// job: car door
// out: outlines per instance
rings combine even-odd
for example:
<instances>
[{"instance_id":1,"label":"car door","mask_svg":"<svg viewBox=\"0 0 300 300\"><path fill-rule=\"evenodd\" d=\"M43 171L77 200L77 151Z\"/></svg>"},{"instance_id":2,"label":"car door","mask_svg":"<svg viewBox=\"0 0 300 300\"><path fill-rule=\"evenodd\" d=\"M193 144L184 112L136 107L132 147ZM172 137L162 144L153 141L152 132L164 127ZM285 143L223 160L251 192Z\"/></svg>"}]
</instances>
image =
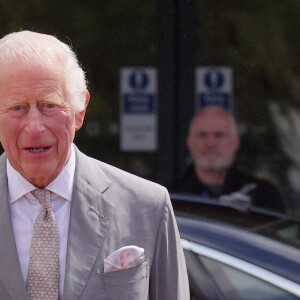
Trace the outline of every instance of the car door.
<instances>
[{"instance_id":1,"label":"car door","mask_svg":"<svg viewBox=\"0 0 300 300\"><path fill-rule=\"evenodd\" d=\"M187 241L183 241L184 251L188 270L192 300L207 299L239 299L243 300L266 299L282 299L289 300L300 299L300 285L285 278L244 261L208 247Z\"/></svg>"}]
</instances>

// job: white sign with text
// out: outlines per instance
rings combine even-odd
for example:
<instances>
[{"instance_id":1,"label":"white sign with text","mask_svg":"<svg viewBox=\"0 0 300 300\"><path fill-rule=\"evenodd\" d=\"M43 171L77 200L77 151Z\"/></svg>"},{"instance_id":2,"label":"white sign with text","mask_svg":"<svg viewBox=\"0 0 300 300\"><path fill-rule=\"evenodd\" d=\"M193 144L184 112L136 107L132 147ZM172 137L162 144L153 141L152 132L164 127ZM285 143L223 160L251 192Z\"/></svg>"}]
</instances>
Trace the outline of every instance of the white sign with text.
<instances>
[{"instance_id":1,"label":"white sign with text","mask_svg":"<svg viewBox=\"0 0 300 300\"><path fill-rule=\"evenodd\" d=\"M209 105L217 105L222 107L227 110L232 111L233 109L233 88L232 69L229 67L207 66L201 67L196 67L195 76L195 109L196 111Z\"/></svg>"},{"instance_id":2,"label":"white sign with text","mask_svg":"<svg viewBox=\"0 0 300 300\"><path fill-rule=\"evenodd\" d=\"M157 116L158 96L157 71L155 68L145 67L125 67L120 70L120 119L121 123L120 142L120 147L122 151L153 151L157 150Z\"/></svg>"}]
</instances>

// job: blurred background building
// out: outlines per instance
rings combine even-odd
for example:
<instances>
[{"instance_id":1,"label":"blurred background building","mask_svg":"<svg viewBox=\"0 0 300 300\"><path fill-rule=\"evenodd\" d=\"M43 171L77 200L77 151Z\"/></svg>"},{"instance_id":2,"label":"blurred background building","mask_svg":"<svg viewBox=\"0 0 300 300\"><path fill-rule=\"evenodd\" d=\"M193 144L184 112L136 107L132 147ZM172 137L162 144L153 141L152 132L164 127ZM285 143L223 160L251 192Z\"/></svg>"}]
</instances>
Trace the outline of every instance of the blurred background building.
<instances>
[{"instance_id":1,"label":"blurred background building","mask_svg":"<svg viewBox=\"0 0 300 300\"><path fill-rule=\"evenodd\" d=\"M249 1L237 0L211 1L195 0L158 0L154 1L128 0L101 1L91 0L82 1L34 0L19 1L13 0L0 0L0 30L1 36L13 31L30 30L52 34L73 47L87 75L91 99L83 129L76 135L76 143L81 150L92 156L133 173L165 185L181 174L188 159L185 141L189 120L195 111L196 85L195 72L198 67L204 66L221 67L226 66L232 70L232 111L237 119L243 145L238 154L238 162L241 167L276 184L281 189L293 212L300 207L300 102L300 41L297 37L300 30L299 10L300 4L299 0L257 0ZM151 150L138 149L127 151L121 149L120 144L122 105L120 108L120 70L124 67L137 67L154 68L157 72L157 93L156 104L153 109L157 116L157 146Z\"/></svg>"}]
</instances>

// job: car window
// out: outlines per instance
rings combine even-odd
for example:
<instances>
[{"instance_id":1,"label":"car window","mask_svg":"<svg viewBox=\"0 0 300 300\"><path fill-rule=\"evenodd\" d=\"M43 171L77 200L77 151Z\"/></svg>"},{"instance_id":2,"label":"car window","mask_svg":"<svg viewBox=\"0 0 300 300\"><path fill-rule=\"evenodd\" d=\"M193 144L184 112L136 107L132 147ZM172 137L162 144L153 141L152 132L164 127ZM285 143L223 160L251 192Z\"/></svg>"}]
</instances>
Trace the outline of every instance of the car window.
<instances>
[{"instance_id":1,"label":"car window","mask_svg":"<svg viewBox=\"0 0 300 300\"><path fill-rule=\"evenodd\" d=\"M253 231L284 243L292 246L296 248L300 249L300 224L299 220L298 220L286 219L288 220L283 220L279 222L276 222L272 224L267 224L263 226L258 226L257 228L253 228Z\"/></svg>"},{"instance_id":2,"label":"car window","mask_svg":"<svg viewBox=\"0 0 300 300\"><path fill-rule=\"evenodd\" d=\"M190 292L191 300L210 299L217 299L221 300L226 299L218 287L217 283L216 283L214 278L210 272L206 268L202 262L195 253L191 252L193 251L184 250L184 253L186 261L188 272L190 288Z\"/></svg>"},{"instance_id":3,"label":"car window","mask_svg":"<svg viewBox=\"0 0 300 300\"><path fill-rule=\"evenodd\" d=\"M241 228L247 228L252 230L254 228L263 228L267 225L274 222L279 221L283 219L282 215L269 212L264 212L260 210L252 208L248 213L243 213L237 210L220 203L211 199L208 200L204 198L195 197L175 194L171 194L172 204L176 214L186 216L190 218L200 219L203 218L228 224Z\"/></svg>"},{"instance_id":4,"label":"car window","mask_svg":"<svg viewBox=\"0 0 300 300\"><path fill-rule=\"evenodd\" d=\"M262 280L244 272L236 269L232 267L209 258L203 256L199 256L202 262L215 278L218 283L220 289L222 290L223 294L228 295L230 300L231 293L238 294L238 299L245 300L262 299L283 299L287 300L294 299L299 299L278 287L268 283Z\"/></svg>"}]
</instances>

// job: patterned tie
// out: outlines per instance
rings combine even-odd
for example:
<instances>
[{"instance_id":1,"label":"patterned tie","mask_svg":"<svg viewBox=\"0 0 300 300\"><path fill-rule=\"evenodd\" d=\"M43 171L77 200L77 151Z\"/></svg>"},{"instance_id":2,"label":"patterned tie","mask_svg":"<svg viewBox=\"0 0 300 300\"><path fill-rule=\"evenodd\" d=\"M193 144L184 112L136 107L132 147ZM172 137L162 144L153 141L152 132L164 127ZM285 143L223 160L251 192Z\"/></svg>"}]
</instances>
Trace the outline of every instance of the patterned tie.
<instances>
[{"instance_id":1,"label":"patterned tie","mask_svg":"<svg viewBox=\"0 0 300 300\"><path fill-rule=\"evenodd\" d=\"M28 294L30 300L41 299L58 299L59 271L59 239L57 226L55 216L52 209L50 201L50 191L42 189L38 189L32 192L32 193L39 201L42 205L43 209L39 214L36 219L34 226L31 245L30 258L27 281L26 285Z\"/></svg>"}]
</instances>

